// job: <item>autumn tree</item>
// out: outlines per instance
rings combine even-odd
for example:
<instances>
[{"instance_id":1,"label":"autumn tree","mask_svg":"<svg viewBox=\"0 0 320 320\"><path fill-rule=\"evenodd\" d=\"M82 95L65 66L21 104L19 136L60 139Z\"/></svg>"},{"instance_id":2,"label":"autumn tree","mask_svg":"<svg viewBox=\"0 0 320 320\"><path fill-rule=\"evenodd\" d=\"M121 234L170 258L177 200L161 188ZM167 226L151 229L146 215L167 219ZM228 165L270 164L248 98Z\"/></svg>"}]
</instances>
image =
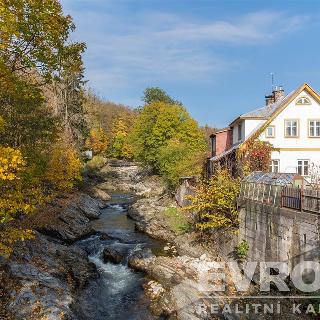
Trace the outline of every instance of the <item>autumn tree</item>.
<instances>
[{"instance_id":1,"label":"autumn tree","mask_svg":"<svg viewBox=\"0 0 320 320\"><path fill-rule=\"evenodd\" d=\"M30 213L32 210L32 203L26 202L19 183L18 184L19 174L24 168L25 162L20 151L9 147L0 147L0 191L1 195L0 202L0 255L7 256L13 251L9 245L17 241L31 238L34 234L29 230L18 230L6 226L6 224L15 218L20 213Z\"/></svg>"},{"instance_id":2,"label":"autumn tree","mask_svg":"<svg viewBox=\"0 0 320 320\"><path fill-rule=\"evenodd\" d=\"M237 157L239 162L239 165L242 169L242 175L246 175L254 171L261 171L268 172L271 159L271 153L276 150L271 143L265 141L261 141L256 139L257 140L252 140L248 141L245 145L241 146L237 153Z\"/></svg>"},{"instance_id":3,"label":"autumn tree","mask_svg":"<svg viewBox=\"0 0 320 320\"><path fill-rule=\"evenodd\" d=\"M116 120L113 126L112 138L109 150L109 155L112 157L122 159L131 159L133 156L133 154L131 146L128 140L128 135L130 128L127 127L125 121L121 118Z\"/></svg>"},{"instance_id":4,"label":"autumn tree","mask_svg":"<svg viewBox=\"0 0 320 320\"><path fill-rule=\"evenodd\" d=\"M48 188L51 168L55 162L60 164L59 170L68 169L67 174L64 170L60 177L69 180L70 175L77 178L79 173L77 154L63 159L60 163L57 159L67 156L69 151L61 150L55 153L51 146L56 144L57 139L63 135L64 119L60 114L54 114L48 102L47 90L55 81L63 84L62 93L68 97L68 111L78 98L82 83L82 66L81 55L84 49L84 44L70 42L68 38L74 27L71 17L64 15L59 0L0 0L0 127L0 147L1 151L0 168L1 173L0 186L1 197L0 202L0 255L2 249L8 251L8 246L17 240L24 239L30 234L28 230L20 230L12 227L10 221L22 214L28 214L33 212L36 206L44 202L50 194L54 194L55 190ZM70 116L71 111L68 115L68 122L72 123ZM66 77L71 77L72 81L66 81Z\"/></svg>"},{"instance_id":5,"label":"autumn tree","mask_svg":"<svg viewBox=\"0 0 320 320\"><path fill-rule=\"evenodd\" d=\"M25 74L33 74L34 69L44 79L50 78L59 68L61 61L61 52L67 46L66 42L70 33L74 30L74 25L70 16L64 16L61 5L58 0L0 0L0 36L1 42L0 47L1 51L0 58L0 77L8 77L17 72Z\"/></svg>"},{"instance_id":6,"label":"autumn tree","mask_svg":"<svg viewBox=\"0 0 320 320\"><path fill-rule=\"evenodd\" d=\"M102 127L107 136L111 141L115 131L115 126L120 119L124 124L128 133L131 130L134 124L137 112L134 110L124 105L114 103L109 101L105 101L92 92L92 90L90 90L85 93L85 102L84 104L86 120L90 128Z\"/></svg>"},{"instance_id":7,"label":"autumn tree","mask_svg":"<svg viewBox=\"0 0 320 320\"><path fill-rule=\"evenodd\" d=\"M90 130L90 134L86 142L86 147L92 150L95 155L98 155L105 154L108 148L108 144L109 144L107 136L103 129L100 127L98 128L93 128Z\"/></svg>"},{"instance_id":8,"label":"autumn tree","mask_svg":"<svg viewBox=\"0 0 320 320\"><path fill-rule=\"evenodd\" d=\"M48 164L46 172L46 180L51 183L53 189L59 191L68 192L72 190L76 183L82 180L81 172L82 164L79 158L76 150L73 145L68 144L63 141L59 141L54 147L51 154Z\"/></svg>"},{"instance_id":9,"label":"autumn tree","mask_svg":"<svg viewBox=\"0 0 320 320\"><path fill-rule=\"evenodd\" d=\"M199 219L196 224L198 229L204 231L212 229L231 228L231 229L238 226L238 220L237 199L240 191L240 178L233 178L228 170L218 170L211 179L203 181L198 187L194 196L191 197L192 204L187 208L198 213Z\"/></svg>"}]
</instances>

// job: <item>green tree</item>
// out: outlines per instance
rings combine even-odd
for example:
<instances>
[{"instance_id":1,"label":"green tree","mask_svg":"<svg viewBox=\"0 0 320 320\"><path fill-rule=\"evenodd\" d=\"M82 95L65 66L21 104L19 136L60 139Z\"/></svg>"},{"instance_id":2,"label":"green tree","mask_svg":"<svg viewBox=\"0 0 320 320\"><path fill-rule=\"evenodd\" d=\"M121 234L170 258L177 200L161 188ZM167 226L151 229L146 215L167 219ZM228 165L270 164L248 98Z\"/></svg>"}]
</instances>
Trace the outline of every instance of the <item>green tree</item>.
<instances>
[{"instance_id":1,"label":"green tree","mask_svg":"<svg viewBox=\"0 0 320 320\"><path fill-rule=\"evenodd\" d=\"M202 146L199 146L193 149L186 143L182 142L177 139L173 138L168 143L168 144L160 148L157 161L159 168L159 172L164 178L170 188L175 188L178 184L181 177L186 176L199 176L202 172L202 168L204 161L205 153Z\"/></svg>"},{"instance_id":2,"label":"green tree","mask_svg":"<svg viewBox=\"0 0 320 320\"><path fill-rule=\"evenodd\" d=\"M64 16L61 5L58 0L0 0L0 47L1 51L0 60L0 77L7 76L17 71L21 73L29 73L35 70L44 78L51 77L54 72L58 70L61 62L61 54L63 49L67 47L66 42L71 31L74 31L74 25L70 16Z\"/></svg>"},{"instance_id":3,"label":"green tree","mask_svg":"<svg viewBox=\"0 0 320 320\"><path fill-rule=\"evenodd\" d=\"M82 58L82 54L85 49L85 45L82 43L75 43L69 45L62 50L61 61L57 75L45 92L54 115L60 120L63 129L64 139L69 141L69 143L76 142L78 147L82 147L86 136L88 136L89 130L85 119L84 102L84 85L85 83L83 74L84 70Z\"/></svg>"},{"instance_id":4,"label":"green tree","mask_svg":"<svg viewBox=\"0 0 320 320\"><path fill-rule=\"evenodd\" d=\"M173 104L182 105L182 103L172 98L162 89L158 87L148 87L150 88L146 88L144 92L144 97L143 95L142 100L146 105L154 103L161 102L169 104Z\"/></svg>"},{"instance_id":5,"label":"green tree","mask_svg":"<svg viewBox=\"0 0 320 320\"><path fill-rule=\"evenodd\" d=\"M145 105L140 111L133 129L130 135L130 140L133 150L136 159L153 167L155 171L163 175L171 188L176 185L180 176L195 174L201 172L202 164L198 163L195 159L199 159L206 149L206 144L203 132L199 127L196 121L190 117L185 108L180 104L174 104L161 101Z\"/></svg>"}]
</instances>

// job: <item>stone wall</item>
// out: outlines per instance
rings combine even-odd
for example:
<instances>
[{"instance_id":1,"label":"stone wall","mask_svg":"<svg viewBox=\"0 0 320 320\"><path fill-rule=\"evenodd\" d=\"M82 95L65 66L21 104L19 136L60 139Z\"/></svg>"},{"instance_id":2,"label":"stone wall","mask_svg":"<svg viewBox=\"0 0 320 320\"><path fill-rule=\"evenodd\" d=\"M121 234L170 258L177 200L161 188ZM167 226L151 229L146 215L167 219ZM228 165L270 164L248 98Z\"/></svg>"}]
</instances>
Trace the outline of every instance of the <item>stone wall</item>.
<instances>
[{"instance_id":1,"label":"stone wall","mask_svg":"<svg viewBox=\"0 0 320 320\"><path fill-rule=\"evenodd\" d=\"M319 235L319 215L296 211L284 208L274 207L251 201L245 201L240 206L240 239L245 239L249 245L249 252L248 259L254 261L288 261L291 268L301 260L311 260L318 259L320 255L319 244L320 244Z\"/></svg>"}]
</instances>

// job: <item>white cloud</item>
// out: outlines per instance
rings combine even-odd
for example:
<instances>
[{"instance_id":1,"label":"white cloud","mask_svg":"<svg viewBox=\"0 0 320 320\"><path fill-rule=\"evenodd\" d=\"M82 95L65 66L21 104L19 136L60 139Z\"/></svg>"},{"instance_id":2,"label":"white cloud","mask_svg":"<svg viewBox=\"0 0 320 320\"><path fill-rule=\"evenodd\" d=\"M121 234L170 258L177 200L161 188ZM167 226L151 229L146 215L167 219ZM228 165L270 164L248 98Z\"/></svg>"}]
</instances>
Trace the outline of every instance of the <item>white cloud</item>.
<instances>
[{"instance_id":1,"label":"white cloud","mask_svg":"<svg viewBox=\"0 0 320 320\"><path fill-rule=\"evenodd\" d=\"M141 83L164 80L168 82L204 80L238 65L239 61L215 53L226 44L236 46L268 45L280 38L286 33L291 32L301 27L305 22L307 18L303 16L292 16L279 12L255 12L228 20L199 21L172 14L157 12L119 12L115 10L94 10L94 6L88 11L79 10L79 6L74 8L69 0L63 0L66 10L70 9L78 28L76 36L79 40L86 42L88 47L86 57L87 76L95 87L105 92L109 92ZM84 0L80 3L89 3Z\"/></svg>"}]
</instances>

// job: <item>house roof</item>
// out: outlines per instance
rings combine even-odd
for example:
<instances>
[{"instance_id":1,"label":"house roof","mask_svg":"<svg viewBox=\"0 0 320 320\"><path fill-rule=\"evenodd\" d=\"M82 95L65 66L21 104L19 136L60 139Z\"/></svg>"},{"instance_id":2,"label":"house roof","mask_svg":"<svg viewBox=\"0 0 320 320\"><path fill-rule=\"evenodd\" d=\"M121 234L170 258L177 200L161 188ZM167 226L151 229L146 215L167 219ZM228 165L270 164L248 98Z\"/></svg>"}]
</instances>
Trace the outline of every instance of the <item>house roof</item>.
<instances>
[{"instance_id":1,"label":"house roof","mask_svg":"<svg viewBox=\"0 0 320 320\"><path fill-rule=\"evenodd\" d=\"M261 123L253 130L244 143L249 140L253 138L257 138L262 131L266 129L269 124L292 102L301 92L305 90L306 91L316 100L320 103L320 97L309 85L305 83L297 89L298 90L293 91L286 96L270 106L271 107L268 116L265 121Z\"/></svg>"},{"instance_id":2,"label":"house roof","mask_svg":"<svg viewBox=\"0 0 320 320\"><path fill-rule=\"evenodd\" d=\"M263 107L247 113L240 116L233 121L229 126L231 127L237 120L242 119L248 119L252 118L264 120L252 131L245 141L232 147L232 148L210 159L212 161L216 161L231 153L233 151L245 145L249 140L257 138L278 115L304 90L308 92L319 104L320 102L320 95L315 92L309 85L305 83L298 88L276 102L268 106Z\"/></svg>"},{"instance_id":3,"label":"house roof","mask_svg":"<svg viewBox=\"0 0 320 320\"><path fill-rule=\"evenodd\" d=\"M280 185L284 186L286 185L293 184L294 180L294 178L298 176L297 174L293 173L270 173L272 172L267 173L259 171L257 171L253 172L242 180L245 182L259 183L273 185Z\"/></svg>"},{"instance_id":4,"label":"house roof","mask_svg":"<svg viewBox=\"0 0 320 320\"><path fill-rule=\"evenodd\" d=\"M281 105L283 104L286 99L290 99L291 95L295 92L293 91L286 96L280 99L276 102L267 106L266 106L260 108L244 114L240 116L241 119L245 119L256 118L266 119L270 117L275 110Z\"/></svg>"},{"instance_id":5,"label":"house roof","mask_svg":"<svg viewBox=\"0 0 320 320\"><path fill-rule=\"evenodd\" d=\"M281 98L276 102L267 106L262 107L249 112L241 115L232 122L229 126L232 126L237 120L242 119L257 119L266 120L284 103L296 92L294 91L293 91L286 96Z\"/></svg>"},{"instance_id":6,"label":"house roof","mask_svg":"<svg viewBox=\"0 0 320 320\"><path fill-rule=\"evenodd\" d=\"M235 145L229 149L221 153L220 154L209 159L211 161L216 161L221 159L226 156L230 154L235 150L239 148L241 144L236 144L238 145Z\"/></svg>"}]
</instances>

